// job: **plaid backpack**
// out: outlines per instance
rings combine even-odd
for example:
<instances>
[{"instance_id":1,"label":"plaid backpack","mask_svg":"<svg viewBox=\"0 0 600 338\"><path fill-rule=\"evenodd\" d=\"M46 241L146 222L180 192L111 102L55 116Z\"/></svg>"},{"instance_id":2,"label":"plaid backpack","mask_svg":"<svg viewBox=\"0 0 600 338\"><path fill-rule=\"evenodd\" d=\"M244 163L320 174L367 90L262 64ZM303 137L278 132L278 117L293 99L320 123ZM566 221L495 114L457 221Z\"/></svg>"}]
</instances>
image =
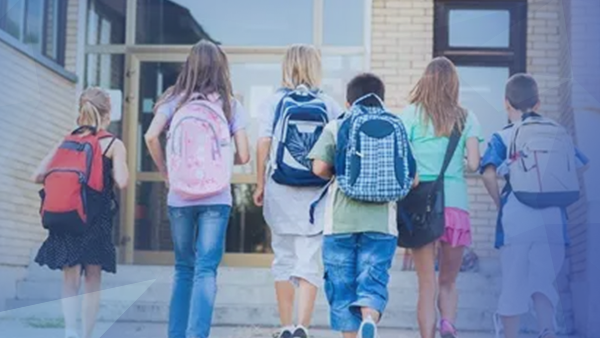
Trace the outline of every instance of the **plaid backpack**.
<instances>
[{"instance_id":1,"label":"plaid backpack","mask_svg":"<svg viewBox=\"0 0 600 338\"><path fill-rule=\"evenodd\" d=\"M337 133L337 151L335 161L335 167L336 179L342 192L351 198L359 201L380 203L398 201L405 197L410 191L416 172L416 164L410 146L407 133L400 118L386 111L382 101L374 94L369 94L355 102L348 112L343 117ZM378 107L369 107L359 104L368 97L376 97L382 104Z\"/></svg>"}]
</instances>

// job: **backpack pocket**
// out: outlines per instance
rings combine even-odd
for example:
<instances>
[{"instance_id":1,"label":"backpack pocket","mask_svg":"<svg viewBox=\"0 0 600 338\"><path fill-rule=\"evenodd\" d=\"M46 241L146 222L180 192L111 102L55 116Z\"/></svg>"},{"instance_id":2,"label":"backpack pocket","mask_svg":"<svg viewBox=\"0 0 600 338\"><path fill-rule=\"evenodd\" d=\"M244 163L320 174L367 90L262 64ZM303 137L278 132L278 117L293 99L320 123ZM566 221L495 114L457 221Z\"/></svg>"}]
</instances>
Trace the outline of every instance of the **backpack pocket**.
<instances>
[{"instance_id":1,"label":"backpack pocket","mask_svg":"<svg viewBox=\"0 0 600 338\"><path fill-rule=\"evenodd\" d=\"M396 164L397 152L398 149L394 126L389 122L382 120L371 120L364 123L358 128L354 146L352 147L350 157L349 184L356 189L362 194L373 196L374 201L386 201L386 191L397 186ZM382 194L378 199L377 194Z\"/></svg>"}]
</instances>

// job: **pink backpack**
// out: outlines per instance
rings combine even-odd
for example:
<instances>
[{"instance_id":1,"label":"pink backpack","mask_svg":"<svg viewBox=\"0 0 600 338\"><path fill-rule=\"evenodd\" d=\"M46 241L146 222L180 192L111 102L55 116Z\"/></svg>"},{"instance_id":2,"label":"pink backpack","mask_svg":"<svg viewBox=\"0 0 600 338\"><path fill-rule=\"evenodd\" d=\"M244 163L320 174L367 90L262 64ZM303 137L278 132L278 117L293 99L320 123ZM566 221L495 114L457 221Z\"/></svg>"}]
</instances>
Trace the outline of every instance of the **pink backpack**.
<instances>
[{"instance_id":1,"label":"pink backpack","mask_svg":"<svg viewBox=\"0 0 600 338\"><path fill-rule=\"evenodd\" d=\"M233 162L233 153L229 125L226 119L218 96L211 95L208 99L195 99L183 105L174 115L169 128L166 150L170 190L184 199L193 200L209 197L230 188Z\"/></svg>"}]
</instances>

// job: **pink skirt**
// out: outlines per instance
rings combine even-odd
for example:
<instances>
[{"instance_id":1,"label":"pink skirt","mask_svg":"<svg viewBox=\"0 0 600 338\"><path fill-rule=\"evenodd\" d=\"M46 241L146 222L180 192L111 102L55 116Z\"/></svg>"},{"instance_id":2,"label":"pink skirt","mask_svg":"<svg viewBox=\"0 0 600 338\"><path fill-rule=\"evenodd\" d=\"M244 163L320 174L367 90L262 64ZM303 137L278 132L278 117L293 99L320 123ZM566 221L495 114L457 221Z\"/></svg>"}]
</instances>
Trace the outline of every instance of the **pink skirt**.
<instances>
[{"instance_id":1,"label":"pink skirt","mask_svg":"<svg viewBox=\"0 0 600 338\"><path fill-rule=\"evenodd\" d=\"M472 242L471 229L470 216L468 212L464 210L456 208L447 207L445 210L445 233L439 240L449 244L453 247L464 246L470 246Z\"/></svg>"}]
</instances>

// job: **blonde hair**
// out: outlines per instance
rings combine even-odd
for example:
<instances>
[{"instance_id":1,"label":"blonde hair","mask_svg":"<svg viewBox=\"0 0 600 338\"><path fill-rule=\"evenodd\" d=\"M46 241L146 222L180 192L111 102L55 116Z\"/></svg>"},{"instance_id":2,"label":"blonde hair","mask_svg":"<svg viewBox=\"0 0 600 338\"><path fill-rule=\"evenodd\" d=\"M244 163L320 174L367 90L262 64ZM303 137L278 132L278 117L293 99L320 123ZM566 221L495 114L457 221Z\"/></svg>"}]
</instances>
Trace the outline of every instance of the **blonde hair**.
<instances>
[{"instance_id":1,"label":"blonde hair","mask_svg":"<svg viewBox=\"0 0 600 338\"><path fill-rule=\"evenodd\" d=\"M110 97L107 92L97 87L90 87L81 94L79 101L79 109L78 124L81 126L90 126L100 128L103 126L103 121L110 115L111 107Z\"/></svg>"},{"instance_id":2,"label":"blonde hair","mask_svg":"<svg viewBox=\"0 0 600 338\"><path fill-rule=\"evenodd\" d=\"M223 103L223 110L228 121L232 118L232 103L233 93L227 56L223 50L215 44L207 40L202 40L193 46L174 86L170 87L161 97L155 105L155 113L160 106L173 99L180 98L177 109L192 99L195 94L200 94L206 96L214 93L218 93Z\"/></svg>"},{"instance_id":3,"label":"blonde hair","mask_svg":"<svg viewBox=\"0 0 600 338\"><path fill-rule=\"evenodd\" d=\"M467 113L465 109L460 106L459 101L459 80L456 68L450 60L444 57L439 57L432 60L427 67L423 75L410 94L409 102L418 106L424 110L424 118L426 123L432 122L433 124L436 136L450 136L454 125L458 123L459 130L463 130Z\"/></svg>"},{"instance_id":4,"label":"blonde hair","mask_svg":"<svg viewBox=\"0 0 600 338\"><path fill-rule=\"evenodd\" d=\"M309 45L297 44L298 45L293 45L287 49L282 66L282 85L284 88L293 89L301 85L305 85L311 89L316 89L320 87L321 83L322 70L321 65L321 59L319 51L313 46Z\"/></svg>"}]
</instances>

